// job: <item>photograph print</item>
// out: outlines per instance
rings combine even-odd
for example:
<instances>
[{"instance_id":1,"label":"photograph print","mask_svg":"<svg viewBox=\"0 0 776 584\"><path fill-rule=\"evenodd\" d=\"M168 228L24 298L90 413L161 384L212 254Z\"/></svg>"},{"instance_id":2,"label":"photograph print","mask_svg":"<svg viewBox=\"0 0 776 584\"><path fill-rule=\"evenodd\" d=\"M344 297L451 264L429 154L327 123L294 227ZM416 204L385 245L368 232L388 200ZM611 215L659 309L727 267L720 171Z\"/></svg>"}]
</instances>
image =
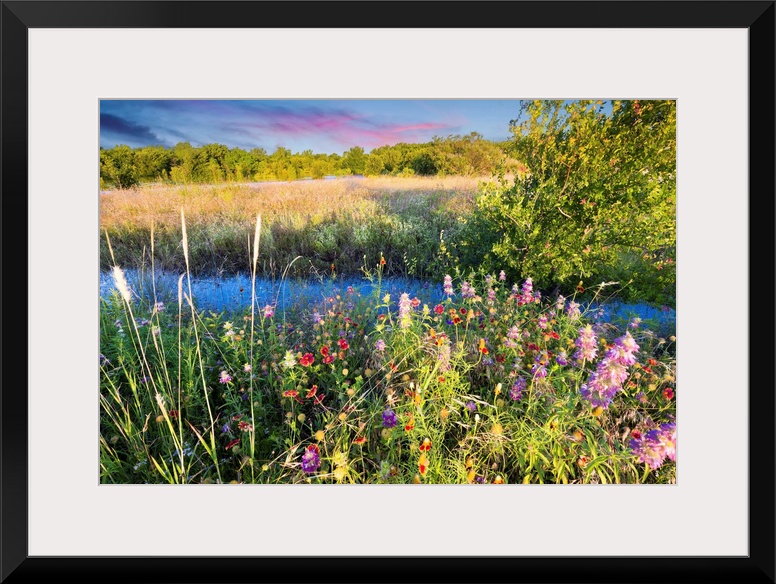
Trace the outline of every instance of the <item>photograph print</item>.
<instances>
[{"instance_id":1,"label":"photograph print","mask_svg":"<svg viewBox=\"0 0 776 584\"><path fill-rule=\"evenodd\" d=\"M611 99L173 100L100 100L99 166L100 484L596 484L676 484L676 100Z\"/></svg>"}]
</instances>

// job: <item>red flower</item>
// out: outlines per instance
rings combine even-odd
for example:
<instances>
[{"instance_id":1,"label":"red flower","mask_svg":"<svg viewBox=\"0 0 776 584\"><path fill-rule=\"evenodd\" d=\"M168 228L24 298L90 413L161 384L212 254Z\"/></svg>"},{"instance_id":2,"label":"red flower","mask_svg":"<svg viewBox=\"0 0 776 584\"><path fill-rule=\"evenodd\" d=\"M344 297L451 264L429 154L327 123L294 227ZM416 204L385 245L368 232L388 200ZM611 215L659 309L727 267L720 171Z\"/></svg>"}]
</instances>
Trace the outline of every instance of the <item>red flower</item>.
<instances>
[{"instance_id":1,"label":"red flower","mask_svg":"<svg viewBox=\"0 0 776 584\"><path fill-rule=\"evenodd\" d=\"M294 398L298 396L298 392L295 390L287 390L281 395L284 397L289 397Z\"/></svg>"},{"instance_id":2,"label":"red flower","mask_svg":"<svg viewBox=\"0 0 776 584\"><path fill-rule=\"evenodd\" d=\"M426 452L430 451L430 450L432 443L430 439L425 437L422 443L419 447L420 452Z\"/></svg>"},{"instance_id":3,"label":"red flower","mask_svg":"<svg viewBox=\"0 0 776 584\"><path fill-rule=\"evenodd\" d=\"M173 410L169 410L168 414L171 419L177 419L179 415L179 411L174 409Z\"/></svg>"},{"instance_id":4,"label":"red flower","mask_svg":"<svg viewBox=\"0 0 776 584\"><path fill-rule=\"evenodd\" d=\"M238 438L231 441L226 445L225 449L228 450L240 443L240 439Z\"/></svg>"},{"instance_id":5,"label":"red flower","mask_svg":"<svg viewBox=\"0 0 776 584\"><path fill-rule=\"evenodd\" d=\"M460 323L461 323L462 319L460 317L456 316L452 319L454 324L457 325Z\"/></svg>"},{"instance_id":6,"label":"red flower","mask_svg":"<svg viewBox=\"0 0 776 584\"><path fill-rule=\"evenodd\" d=\"M386 261L384 257L381 257L380 262L380 264L381 266L386 264Z\"/></svg>"},{"instance_id":7,"label":"red flower","mask_svg":"<svg viewBox=\"0 0 776 584\"><path fill-rule=\"evenodd\" d=\"M367 440L367 438L363 436L359 436L361 437L357 437L354 441L355 444L359 445L364 444Z\"/></svg>"},{"instance_id":8,"label":"red flower","mask_svg":"<svg viewBox=\"0 0 776 584\"><path fill-rule=\"evenodd\" d=\"M558 333L554 331L552 331L548 334L554 339L557 340L560 338Z\"/></svg>"},{"instance_id":9,"label":"red flower","mask_svg":"<svg viewBox=\"0 0 776 584\"><path fill-rule=\"evenodd\" d=\"M459 311L461 315L466 315L468 311L467 310L466 308L460 308Z\"/></svg>"},{"instance_id":10,"label":"red flower","mask_svg":"<svg viewBox=\"0 0 776 584\"><path fill-rule=\"evenodd\" d=\"M428 459L424 452L420 457L418 463L419 467L419 471L421 475L425 475L428 469Z\"/></svg>"},{"instance_id":11,"label":"red flower","mask_svg":"<svg viewBox=\"0 0 776 584\"><path fill-rule=\"evenodd\" d=\"M300 364L304 366L308 366L312 364L314 361L314 357L312 353L305 353L300 360Z\"/></svg>"},{"instance_id":12,"label":"red flower","mask_svg":"<svg viewBox=\"0 0 776 584\"><path fill-rule=\"evenodd\" d=\"M312 387L307 393L305 397L308 398L312 398L316 394L318 387L317 385L313 385Z\"/></svg>"},{"instance_id":13,"label":"red flower","mask_svg":"<svg viewBox=\"0 0 776 584\"><path fill-rule=\"evenodd\" d=\"M672 388L668 387L666 387L663 391L663 395L666 399L671 400L674 396L674 392Z\"/></svg>"},{"instance_id":14,"label":"red flower","mask_svg":"<svg viewBox=\"0 0 776 584\"><path fill-rule=\"evenodd\" d=\"M314 397L314 403L315 405L319 405L323 402L324 398L324 394L322 393L318 394Z\"/></svg>"},{"instance_id":15,"label":"red flower","mask_svg":"<svg viewBox=\"0 0 776 584\"><path fill-rule=\"evenodd\" d=\"M439 304L434 307L434 311L436 314L440 314L440 315L444 313L444 307L441 305Z\"/></svg>"},{"instance_id":16,"label":"red flower","mask_svg":"<svg viewBox=\"0 0 776 584\"><path fill-rule=\"evenodd\" d=\"M411 305L414 307L418 307L420 304L420 300L416 297L411 300Z\"/></svg>"},{"instance_id":17,"label":"red flower","mask_svg":"<svg viewBox=\"0 0 776 584\"><path fill-rule=\"evenodd\" d=\"M634 430L631 432L631 436L636 439L640 439L642 435L640 431L636 430Z\"/></svg>"},{"instance_id":18,"label":"red flower","mask_svg":"<svg viewBox=\"0 0 776 584\"><path fill-rule=\"evenodd\" d=\"M338 342L340 349L345 350L349 348L349 345L345 339L339 339Z\"/></svg>"},{"instance_id":19,"label":"red flower","mask_svg":"<svg viewBox=\"0 0 776 584\"><path fill-rule=\"evenodd\" d=\"M320 350L320 354L325 357L329 355L330 351L329 347L324 345L325 346L321 346Z\"/></svg>"},{"instance_id":20,"label":"red flower","mask_svg":"<svg viewBox=\"0 0 776 584\"><path fill-rule=\"evenodd\" d=\"M504 363L505 359L504 355L500 354L497 354L495 360L496 358L496 362L500 363Z\"/></svg>"},{"instance_id":21,"label":"red flower","mask_svg":"<svg viewBox=\"0 0 776 584\"><path fill-rule=\"evenodd\" d=\"M333 356L329 355L325 356L327 357L324 357L323 362L325 364L329 364L333 362L335 358Z\"/></svg>"},{"instance_id":22,"label":"red flower","mask_svg":"<svg viewBox=\"0 0 776 584\"><path fill-rule=\"evenodd\" d=\"M647 361L650 366L654 366L657 365L658 361L653 358L649 358L648 361Z\"/></svg>"}]
</instances>

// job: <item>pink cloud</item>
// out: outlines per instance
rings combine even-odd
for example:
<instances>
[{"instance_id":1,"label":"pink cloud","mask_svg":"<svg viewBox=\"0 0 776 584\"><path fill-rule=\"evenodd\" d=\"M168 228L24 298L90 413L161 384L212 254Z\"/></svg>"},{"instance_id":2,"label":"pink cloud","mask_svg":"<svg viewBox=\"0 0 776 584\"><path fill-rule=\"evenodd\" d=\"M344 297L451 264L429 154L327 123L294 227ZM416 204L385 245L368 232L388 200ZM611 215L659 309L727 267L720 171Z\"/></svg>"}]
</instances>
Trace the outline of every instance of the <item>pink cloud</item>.
<instances>
[{"instance_id":1,"label":"pink cloud","mask_svg":"<svg viewBox=\"0 0 776 584\"><path fill-rule=\"evenodd\" d=\"M437 122L380 124L354 113L343 111L296 111L280 110L248 121L245 125L258 132L269 132L277 136L300 136L323 133L330 139L335 141L346 147L358 145L368 148L390 145L400 142L413 142L430 140L431 132L443 130L452 131L451 125Z\"/></svg>"}]
</instances>

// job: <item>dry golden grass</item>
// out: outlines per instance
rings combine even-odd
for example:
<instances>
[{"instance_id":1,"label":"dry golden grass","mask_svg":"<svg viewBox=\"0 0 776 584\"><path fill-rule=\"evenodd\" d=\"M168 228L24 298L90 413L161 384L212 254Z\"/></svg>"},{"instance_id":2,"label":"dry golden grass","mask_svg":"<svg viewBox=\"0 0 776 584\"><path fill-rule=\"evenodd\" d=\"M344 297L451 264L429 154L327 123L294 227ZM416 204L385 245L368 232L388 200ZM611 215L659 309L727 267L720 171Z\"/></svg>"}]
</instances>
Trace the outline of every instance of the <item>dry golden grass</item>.
<instances>
[{"instance_id":1,"label":"dry golden grass","mask_svg":"<svg viewBox=\"0 0 776 584\"><path fill-rule=\"evenodd\" d=\"M270 183L203 185L152 185L125 191L112 191L100 195L100 223L102 229L127 228L149 229L153 223L159 229L179 229L182 208L189 223L194 225L221 221L229 223L253 225L259 213L268 225L279 219L293 222L315 222L346 210L354 220L375 215L381 207L399 213L417 205L432 204L442 210L454 213L463 213L472 208L478 185L482 179L466 177L377 177L352 180L344 179Z\"/></svg>"}]
</instances>

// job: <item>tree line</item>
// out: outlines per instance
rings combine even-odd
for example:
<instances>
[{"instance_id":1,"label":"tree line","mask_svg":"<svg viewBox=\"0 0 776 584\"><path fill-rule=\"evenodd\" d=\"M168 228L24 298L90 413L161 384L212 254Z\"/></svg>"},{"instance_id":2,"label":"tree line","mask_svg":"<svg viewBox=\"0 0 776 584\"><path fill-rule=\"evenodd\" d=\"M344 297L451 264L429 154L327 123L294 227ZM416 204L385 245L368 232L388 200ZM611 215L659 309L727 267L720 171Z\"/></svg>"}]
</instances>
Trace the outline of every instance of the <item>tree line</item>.
<instances>
[{"instance_id":1,"label":"tree line","mask_svg":"<svg viewBox=\"0 0 776 584\"><path fill-rule=\"evenodd\" d=\"M135 148L124 145L100 149L100 175L102 187L130 188L147 182L165 182L174 184L267 181L282 181L331 176L363 175L368 176L390 175L395 176L489 176L500 169L513 172L520 164L508 155L509 144L490 141L474 132L467 135L452 135L445 137L435 137L428 143L404 143L376 148L369 153L359 146L352 147L340 155L315 153L310 149L296 154L283 147L278 147L270 154L264 148L243 149L216 143L196 147L185 141L170 148L158 145Z\"/></svg>"}]
</instances>

